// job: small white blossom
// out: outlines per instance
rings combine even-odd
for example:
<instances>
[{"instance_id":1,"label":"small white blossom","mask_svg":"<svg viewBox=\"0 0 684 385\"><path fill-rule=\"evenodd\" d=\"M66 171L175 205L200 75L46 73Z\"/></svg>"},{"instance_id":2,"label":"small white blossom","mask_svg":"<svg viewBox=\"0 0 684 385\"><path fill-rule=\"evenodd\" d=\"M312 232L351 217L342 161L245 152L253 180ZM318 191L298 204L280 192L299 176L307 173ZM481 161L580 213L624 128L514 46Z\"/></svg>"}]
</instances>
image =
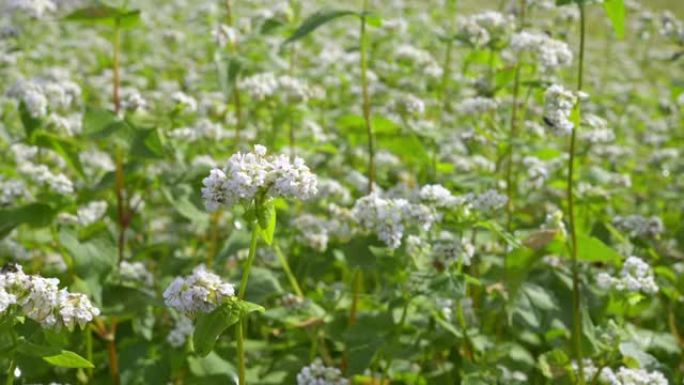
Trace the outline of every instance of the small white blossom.
<instances>
[{"instance_id":1,"label":"small white blossom","mask_svg":"<svg viewBox=\"0 0 684 385\"><path fill-rule=\"evenodd\" d=\"M544 120L548 127L552 130L555 135L567 135L571 133L575 125L569 120L573 109L578 101L576 93L565 89L559 85L551 85L545 92L544 97L545 101L544 108Z\"/></svg>"},{"instance_id":2,"label":"small white blossom","mask_svg":"<svg viewBox=\"0 0 684 385\"><path fill-rule=\"evenodd\" d=\"M308 366L303 367L297 375L297 385L348 385L349 381L343 377L341 371L337 368L325 366L321 360L318 358Z\"/></svg>"},{"instance_id":3,"label":"small white blossom","mask_svg":"<svg viewBox=\"0 0 684 385\"><path fill-rule=\"evenodd\" d=\"M174 279L164 292L163 295L166 305L184 314L207 313L213 311L215 308L226 300L235 295L235 290L232 284L223 282L219 276L209 271L202 264L194 269L191 275L184 277L178 277Z\"/></svg>"},{"instance_id":4,"label":"small white blossom","mask_svg":"<svg viewBox=\"0 0 684 385\"><path fill-rule=\"evenodd\" d=\"M597 276L597 284L604 289L614 289L618 291L641 292L648 294L653 294L658 293L659 289L656 283L651 266L640 258L632 256L625 261L621 270L619 276L615 277L603 272Z\"/></svg>"}]
</instances>

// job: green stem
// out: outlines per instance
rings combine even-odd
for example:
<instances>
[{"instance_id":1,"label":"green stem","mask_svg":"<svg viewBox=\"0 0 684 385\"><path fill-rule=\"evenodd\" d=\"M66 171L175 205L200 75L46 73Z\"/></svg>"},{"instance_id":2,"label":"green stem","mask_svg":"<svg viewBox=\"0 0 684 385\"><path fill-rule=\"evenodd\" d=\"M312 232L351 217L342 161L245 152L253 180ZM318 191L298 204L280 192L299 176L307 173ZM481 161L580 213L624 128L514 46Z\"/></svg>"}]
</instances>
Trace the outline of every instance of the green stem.
<instances>
[{"instance_id":1,"label":"green stem","mask_svg":"<svg viewBox=\"0 0 684 385\"><path fill-rule=\"evenodd\" d=\"M245 363L244 344L244 324L242 320L236 324L236 335L238 358L238 371L239 385L246 385L245 377L246 367Z\"/></svg>"},{"instance_id":2,"label":"green stem","mask_svg":"<svg viewBox=\"0 0 684 385\"><path fill-rule=\"evenodd\" d=\"M239 299L244 299L249 274L256 254L258 235L257 228L258 224L255 222L253 225L250 244L249 252L248 257L246 261L244 266L242 275L241 282L238 294Z\"/></svg>"},{"instance_id":3,"label":"green stem","mask_svg":"<svg viewBox=\"0 0 684 385\"><path fill-rule=\"evenodd\" d=\"M350 326L355 324L357 319L358 303L360 293L362 278L362 271L358 268L356 268L352 279L353 293L351 308L350 307L349 324Z\"/></svg>"},{"instance_id":4,"label":"green stem","mask_svg":"<svg viewBox=\"0 0 684 385\"><path fill-rule=\"evenodd\" d=\"M360 38L360 59L363 106L363 113L368 139L368 193L372 193L375 180L375 162L374 164L375 150L374 135L371 121L370 100L368 88L367 69L367 59L366 18L366 14L368 6L368 0L364 0L363 7L363 14L361 18Z\"/></svg>"},{"instance_id":5,"label":"green stem","mask_svg":"<svg viewBox=\"0 0 684 385\"><path fill-rule=\"evenodd\" d=\"M245 263L242 274L241 282L238 294L239 299L244 299L249 275L256 254L258 235L257 229L258 223L254 222L252 225L252 232L248 257ZM236 326L236 335L238 359L238 369L239 385L245 385L245 363L244 340L244 322L240 321Z\"/></svg>"},{"instance_id":6,"label":"green stem","mask_svg":"<svg viewBox=\"0 0 684 385\"><path fill-rule=\"evenodd\" d=\"M7 374L6 385L13 385L15 377L14 374L16 367L16 361L13 357L10 362L10 365L7 371Z\"/></svg>"},{"instance_id":7,"label":"green stem","mask_svg":"<svg viewBox=\"0 0 684 385\"><path fill-rule=\"evenodd\" d=\"M288 279L296 295L303 298L303 293L299 285L297 280L290 267L286 257L276 242L273 243L273 248L282 265Z\"/></svg>"},{"instance_id":8,"label":"green stem","mask_svg":"<svg viewBox=\"0 0 684 385\"><path fill-rule=\"evenodd\" d=\"M569 219L569 228L571 243L572 269L573 297L573 338L575 358L578 368L577 384L581 385L585 385L583 362L583 356L581 347L582 335L582 321L580 287L577 254L577 244L574 201L573 188L576 132L580 128L581 116L580 104L578 100L576 108L577 112L575 118L575 125L571 133L569 152L567 184L568 215ZM585 38L585 10L583 2L579 2L578 5L580 12L580 38L579 59L577 79L577 91L581 91L583 84L583 73Z\"/></svg>"}]
</instances>

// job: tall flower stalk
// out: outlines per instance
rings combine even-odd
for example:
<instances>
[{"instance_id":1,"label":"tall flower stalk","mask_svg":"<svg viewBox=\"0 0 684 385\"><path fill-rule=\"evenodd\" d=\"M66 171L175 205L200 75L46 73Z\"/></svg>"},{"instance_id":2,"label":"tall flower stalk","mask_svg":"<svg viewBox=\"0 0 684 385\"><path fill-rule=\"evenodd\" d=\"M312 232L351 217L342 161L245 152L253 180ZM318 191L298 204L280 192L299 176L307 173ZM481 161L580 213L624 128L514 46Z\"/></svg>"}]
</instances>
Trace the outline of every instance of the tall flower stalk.
<instances>
[{"instance_id":1,"label":"tall flower stalk","mask_svg":"<svg viewBox=\"0 0 684 385\"><path fill-rule=\"evenodd\" d=\"M585 385L583 362L583 357L581 344L582 338L582 324L581 301L580 285L577 256L577 243L573 188L576 136L576 132L579 127L581 119L581 110L579 101L577 102L574 117L574 126L571 132L569 151L567 183L567 192L569 227L569 231L571 243L572 271L573 295L573 329L572 333L575 359L578 369L577 383L581 385ZM583 84L583 72L585 41L585 8L584 1L580 0L578 4L580 15L580 38L579 57L577 77L577 89L578 93L582 90Z\"/></svg>"},{"instance_id":2,"label":"tall flower stalk","mask_svg":"<svg viewBox=\"0 0 684 385\"><path fill-rule=\"evenodd\" d=\"M367 70L367 41L366 32L368 5L368 0L364 0L361 18L360 34L359 38L360 48L360 63L361 75L362 97L362 103L363 115L368 138L368 193L372 193L375 182L375 165L374 161L375 153L375 142L373 129L371 120L370 99L368 87Z\"/></svg>"},{"instance_id":3,"label":"tall flower stalk","mask_svg":"<svg viewBox=\"0 0 684 385\"><path fill-rule=\"evenodd\" d=\"M232 86L232 100L235 110L236 119L235 136L235 143L239 145L241 132L243 125L242 112L241 95L237 79ZM225 0L226 16L226 24L232 29L234 25L234 21L231 0ZM233 44L229 44L231 55L237 55L237 43Z\"/></svg>"},{"instance_id":4,"label":"tall flower stalk","mask_svg":"<svg viewBox=\"0 0 684 385\"><path fill-rule=\"evenodd\" d=\"M506 217L507 230L511 231L512 218L514 209L515 183L514 156L514 142L517 136L518 126L518 113L522 63L519 59L515 65L515 70L513 88L513 97L508 143L508 157L506 173L506 190L507 194ZM526 0L520 0L520 4L519 21L518 30L523 30L525 22L525 14Z\"/></svg>"}]
</instances>

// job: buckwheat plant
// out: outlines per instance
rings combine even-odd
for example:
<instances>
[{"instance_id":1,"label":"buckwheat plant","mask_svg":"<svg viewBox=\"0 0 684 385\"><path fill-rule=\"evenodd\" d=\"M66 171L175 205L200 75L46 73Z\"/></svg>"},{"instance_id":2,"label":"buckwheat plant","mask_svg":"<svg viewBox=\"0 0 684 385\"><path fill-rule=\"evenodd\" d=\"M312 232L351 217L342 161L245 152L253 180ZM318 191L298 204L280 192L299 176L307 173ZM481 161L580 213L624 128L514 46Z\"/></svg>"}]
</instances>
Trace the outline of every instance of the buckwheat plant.
<instances>
[{"instance_id":1,"label":"buckwheat plant","mask_svg":"<svg viewBox=\"0 0 684 385\"><path fill-rule=\"evenodd\" d=\"M231 207L240 204L245 210L247 219L252 230L249 253L243 268L242 277L237 296L242 301L245 296L249 274L256 254L259 234L267 244L273 244L274 238L276 215L273 203L273 198L286 198L298 200L306 200L317 194L317 178L309 169L301 158L295 158L293 162L285 155L267 155L267 148L261 145L255 145L253 151L248 153L237 153L231 156L225 167L212 169L209 175L203 180L202 197L208 210L213 211L221 207ZM239 365L239 384L245 384L244 336L242 322L236 327ZM280 257L291 282L296 282L287 263L286 258Z\"/></svg>"}]
</instances>

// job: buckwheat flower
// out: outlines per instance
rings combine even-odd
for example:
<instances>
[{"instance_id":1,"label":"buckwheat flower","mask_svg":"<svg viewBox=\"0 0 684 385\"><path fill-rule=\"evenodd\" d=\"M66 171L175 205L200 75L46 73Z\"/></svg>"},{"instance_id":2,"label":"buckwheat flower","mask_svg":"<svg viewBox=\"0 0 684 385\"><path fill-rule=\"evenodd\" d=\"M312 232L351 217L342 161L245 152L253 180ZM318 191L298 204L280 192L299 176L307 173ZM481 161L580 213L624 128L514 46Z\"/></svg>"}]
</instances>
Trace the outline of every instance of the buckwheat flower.
<instances>
[{"instance_id":1,"label":"buckwheat flower","mask_svg":"<svg viewBox=\"0 0 684 385\"><path fill-rule=\"evenodd\" d=\"M166 305L182 313L193 315L197 313L208 313L212 311L226 300L234 296L235 292L234 286L229 283L223 282L219 276L208 271L202 264L194 269L191 275L184 277L178 277L174 279L164 292L163 295Z\"/></svg>"},{"instance_id":2,"label":"buckwheat flower","mask_svg":"<svg viewBox=\"0 0 684 385\"><path fill-rule=\"evenodd\" d=\"M121 107L125 110L133 112L144 110L146 110L148 106L148 102L137 89L126 89L123 93L123 97L121 103Z\"/></svg>"},{"instance_id":3,"label":"buckwheat flower","mask_svg":"<svg viewBox=\"0 0 684 385\"><path fill-rule=\"evenodd\" d=\"M425 105L424 101L412 94L404 94L398 99L396 103L396 107L399 113L404 114L411 116L420 116L424 114L425 110Z\"/></svg>"},{"instance_id":4,"label":"buckwheat flower","mask_svg":"<svg viewBox=\"0 0 684 385\"><path fill-rule=\"evenodd\" d=\"M83 226L87 226L94 223L102 218L106 212L108 206L106 201L93 201L84 206L80 206L77 210L77 216L79 224Z\"/></svg>"},{"instance_id":5,"label":"buckwheat flower","mask_svg":"<svg viewBox=\"0 0 684 385\"><path fill-rule=\"evenodd\" d=\"M0 206L13 204L16 201L28 195L25 184L22 181L13 179L4 180L0 174Z\"/></svg>"},{"instance_id":6,"label":"buckwheat flower","mask_svg":"<svg viewBox=\"0 0 684 385\"><path fill-rule=\"evenodd\" d=\"M141 283L145 286L149 287L153 285L153 275L146 267L142 262L134 262L122 261L119 266L119 273L122 279L126 281L137 283Z\"/></svg>"},{"instance_id":7,"label":"buckwheat flower","mask_svg":"<svg viewBox=\"0 0 684 385\"><path fill-rule=\"evenodd\" d=\"M258 101L262 101L269 97L273 96L276 92L278 88L278 80L274 74L270 72L261 73L246 77L240 80L240 89L243 89L250 94L251 98Z\"/></svg>"},{"instance_id":8,"label":"buckwheat flower","mask_svg":"<svg viewBox=\"0 0 684 385\"><path fill-rule=\"evenodd\" d=\"M566 43L552 38L543 33L526 31L513 34L508 48L504 55L509 61L517 62L525 52L533 54L544 72L571 65L573 57L572 52Z\"/></svg>"},{"instance_id":9,"label":"buckwheat flower","mask_svg":"<svg viewBox=\"0 0 684 385\"><path fill-rule=\"evenodd\" d=\"M0 315L4 314L10 306L16 304L17 299L15 295L7 292L4 288L0 288Z\"/></svg>"},{"instance_id":10,"label":"buckwheat flower","mask_svg":"<svg viewBox=\"0 0 684 385\"><path fill-rule=\"evenodd\" d=\"M180 91L176 91L171 95L171 99L175 104L177 108L190 112L197 112L197 103L196 99Z\"/></svg>"},{"instance_id":11,"label":"buckwheat flower","mask_svg":"<svg viewBox=\"0 0 684 385\"><path fill-rule=\"evenodd\" d=\"M312 94L312 93L308 86L304 82L299 79L290 76L285 75L277 77L278 91L282 93L287 100L293 102L306 102Z\"/></svg>"},{"instance_id":12,"label":"buckwheat flower","mask_svg":"<svg viewBox=\"0 0 684 385\"><path fill-rule=\"evenodd\" d=\"M471 204L475 210L482 212L488 212L496 210L501 208L507 203L508 199L505 195L501 194L494 189L490 189L481 194L475 195L470 194L470 200Z\"/></svg>"},{"instance_id":13,"label":"buckwheat flower","mask_svg":"<svg viewBox=\"0 0 684 385\"><path fill-rule=\"evenodd\" d=\"M642 292L646 294L654 294L658 292L659 288L656 283L651 266L640 258L631 255L624 263L620 271L619 276L611 276L604 272L600 273L597 277L597 284L604 289L613 289L619 291L638 292Z\"/></svg>"},{"instance_id":14,"label":"buckwheat flower","mask_svg":"<svg viewBox=\"0 0 684 385\"><path fill-rule=\"evenodd\" d=\"M617 373L614 374L618 384L625 385L668 385L668 381L664 375L657 371L652 371L650 372L644 369L634 368L628 368L623 366L618 369Z\"/></svg>"},{"instance_id":15,"label":"buckwheat flower","mask_svg":"<svg viewBox=\"0 0 684 385\"><path fill-rule=\"evenodd\" d=\"M372 193L357 200L352 210L353 215L356 221L364 228L375 232L379 239L383 241L391 250L400 247L405 227L403 221L404 221L405 211L409 205L409 202L403 199L383 199L376 193Z\"/></svg>"},{"instance_id":16,"label":"buckwheat flower","mask_svg":"<svg viewBox=\"0 0 684 385\"><path fill-rule=\"evenodd\" d=\"M344 186L335 180L331 179L319 179L318 184L318 192L317 196L320 198L328 198L340 202L345 203L351 201L351 194L349 190Z\"/></svg>"},{"instance_id":17,"label":"buckwheat flower","mask_svg":"<svg viewBox=\"0 0 684 385\"><path fill-rule=\"evenodd\" d=\"M425 202L441 208L446 208L451 207L462 202L460 199L452 195L450 191L441 185L437 184L431 185L426 185L422 187L419 193L420 199Z\"/></svg>"},{"instance_id":18,"label":"buckwheat flower","mask_svg":"<svg viewBox=\"0 0 684 385\"><path fill-rule=\"evenodd\" d=\"M247 153L238 153L231 156L223 170L213 169L203 182L202 195L206 208L210 211L216 210L220 205L231 206L236 204L252 202L260 192L271 198L282 197L304 200L311 198L317 193L317 178L304 163L303 159L297 157L292 162L287 155L267 156L265 146L256 145L253 152Z\"/></svg>"},{"instance_id":19,"label":"buckwheat flower","mask_svg":"<svg viewBox=\"0 0 684 385\"><path fill-rule=\"evenodd\" d=\"M57 311L59 312L61 324L65 326L69 331L73 331L76 325L83 329L87 323L92 321L94 317L98 316L100 313L99 309L93 306L88 298L84 294L76 293L70 293L65 289L59 290L59 295Z\"/></svg>"},{"instance_id":20,"label":"buckwheat flower","mask_svg":"<svg viewBox=\"0 0 684 385\"><path fill-rule=\"evenodd\" d=\"M567 135L571 133L574 127L574 123L569 120L573 109L578 101L576 93L565 89L559 85L551 85L545 92L544 97L545 101L544 108L544 121L555 135Z\"/></svg>"},{"instance_id":21,"label":"buckwheat flower","mask_svg":"<svg viewBox=\"0 0 684 385\"><path fill-rule=\"evenodd\" d=\"M498 104L494 99L482 97L475 97L462 100L456 108L460 113L467 115L474 115L481 114L495 110L497 108Z\"/></svg>"},{"instance_id":22,"label":"buckwheat flower","mask_svg":"<svg viewBox=\"0 0 684 385\"><path fill-rule=\"evenodd\" d=\"M309 214L304 214L295 218L292 224L299 232L298 238L301 242L315 250L322 252L326 250L329 239L328 230L328 224L326 220Z\"/></svg>"},{"instance_id":23,"label":"buckwheat flower","mask_svg":"<svg viewBox=\"0 0 684 385\"><path fill-rule=\"evenodd\" d=\"M6 7L11 11L20 11L25 12L31 16L35 18L41 18L45 16L50 13L55 12L57 8L56 4L50 0L8 0Z\"/></svg>"},{"instance_id":24,"label":"buckwheat flower","mask_svg":"<svg viewBox=\"0 0 684 385\"><path fill-rule=\"evenodd\" d=\"M173 329L171 330L166 339L169 344L170 345L175 348L179 348L185 345L188 338L192 335L194 331L194 327L191 319L185 316L181 315L176 321Z\"/></svg>"},{"instance_id":25,"label":"buckwheat flower","mask_svg":"<svg viewBox=\"0 0 684 385\"><path fill-rule=\"evenodd\" d=\"M549 176L549 171L546 163L535 157L530 156L526 156L523 160L523 164L527 171L530 181L535 188L541 188Z\"/></svg>"},{"instance_id":26,"label":"buckwheat flower","mask_svg":"<svg viewBox=\"0 0 684 385\"><path fill-rule=\"evenodd\" d=\"M319 358L317 358L308 366L303 367L296 377L297 385L348 385L349 381L343 377L341 371L337 368L325 366Z\"/></svg>"},{"instance_id":27,"label":"buckwheat flower","mask_svg":"<svg viewBox=\"0 0 684 385\"><path fill-rule=\"evenodd\" d=\"M433 245L433 255L439 260L446 263L459 263L466 266L469 266L475 253L475 248L471 243L457 239L450 235L449 237L439 241Z\"/></svg>"},{"instance_id":28,"label":"buckwheat flower","mask_svg":"<svg viewBox=\"0 0 684 385\"><path fill-rule=\"evenodd\" d=\"M514 30L514 20L512 16L493 11L487 11L482 13L460 18L458 20L459 27L458 34L460 38L475 47L482 47L495 44L506 39L509 34Z\"/></svg>"},{"instance_id":29,"label":"buckwheat flower","mask_svg":"<svg viewBox=\"0 0 684 385\"><path fill-rule=\"evenodd\" d=\"M646 217L639 215L630 215L628 216L618 216L614 217L612 222L615 227L622 231L627 233L632 237L655 238L664 232L664 226L661 219L656 216Z\"/></svg>"},{"instance_id":30,"label":"buckwheat flower","mask_svg":"<svg viewBox=\"0 0 684 385\"><path fill-rule=\"evenodd\" d=\"M210 211L216 211L221 205L227 201L227 192L224 187L224 184L227 178L223 171L215 168L210 171L210 175L203 180L202 197L204 201L206 209Z\"/></svg>"}]
</instances>

